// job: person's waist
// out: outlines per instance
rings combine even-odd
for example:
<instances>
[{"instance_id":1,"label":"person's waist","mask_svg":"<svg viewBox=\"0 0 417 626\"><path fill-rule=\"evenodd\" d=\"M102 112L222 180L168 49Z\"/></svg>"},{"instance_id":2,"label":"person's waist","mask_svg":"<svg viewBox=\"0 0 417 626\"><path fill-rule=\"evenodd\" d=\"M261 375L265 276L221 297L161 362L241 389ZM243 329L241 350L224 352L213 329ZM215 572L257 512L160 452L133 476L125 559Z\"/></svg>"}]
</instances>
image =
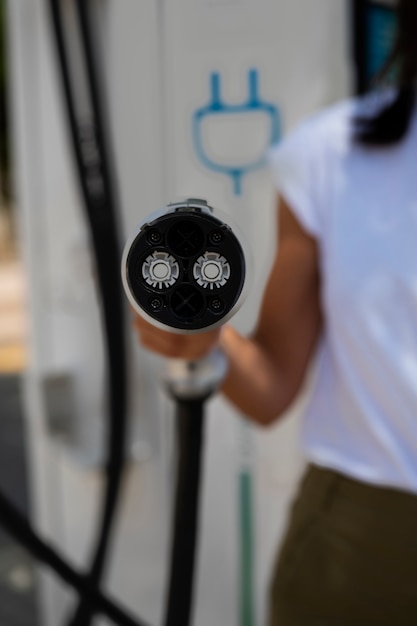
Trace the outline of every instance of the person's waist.
<instances>
[{"instance_id":1,"label":"person's waist","mask_svg":"<svg viewBox=\"0 0 417 626\"><path fill-rule=\"evenodd\" d=\"M398 515L404 519L409 518L415 525L417 518L417 494L405 488L372 483L339 470L310 463L307 468L306 475L313 490L315 484L321 492L323 485L330 486L337 492L339 501L345 501L347 505L353 504L363 510L372 509L373 515Z\"/></svg>"}]
</instances>

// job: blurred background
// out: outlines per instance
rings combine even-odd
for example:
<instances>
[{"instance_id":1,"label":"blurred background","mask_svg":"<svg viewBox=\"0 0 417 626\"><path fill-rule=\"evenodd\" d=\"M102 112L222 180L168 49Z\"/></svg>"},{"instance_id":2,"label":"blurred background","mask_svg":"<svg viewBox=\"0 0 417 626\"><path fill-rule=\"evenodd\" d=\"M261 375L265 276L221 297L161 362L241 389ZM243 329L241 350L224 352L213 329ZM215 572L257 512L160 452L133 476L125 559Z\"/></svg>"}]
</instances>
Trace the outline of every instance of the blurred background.
<instances>
[{"instance_id":1,"label":"blurred background","mask_svg":"<svg viewBox=\"0 0 417 626\"><path fill-rule=\"evenodd\" d=\"M364 90L385 59L395 32L394 3L348 0L90 0L89 5L102 90L101 95L110 150L121 244L143 217L171 201L187 197L204 198L231 216L248 236L253 255L254 281L250 297L233 322L244 333L252 329L274 250L274 192L264 157L268 147L306 116L338 100ZM89 563L98 523L106 457L108 367L95 260L68 129L58 60L48 0L0 0L0 487L44 536L81 569ZM218 397L209 403L202 492L202 520L197 562L197 580L194 624L201 626L223 625L256 626L264 624L269 573L303 463L296 445L297 419L305 398L301 398L286 420L265 431L251 427L224 401ZM127 468L105 587L133 612L152 624L161 624L166 583L173 479L172 406L158 383L161 361L138 347L127 317L128 405ZM41 567L0 528L0 623L5 626L54 626L65 624L76 598L52 573ZM82 62L73 0L60 1L81 116L88 117ZM239 479L243 470L251 475L250 511L242 507Z\"/></svg>"}]
</instances>

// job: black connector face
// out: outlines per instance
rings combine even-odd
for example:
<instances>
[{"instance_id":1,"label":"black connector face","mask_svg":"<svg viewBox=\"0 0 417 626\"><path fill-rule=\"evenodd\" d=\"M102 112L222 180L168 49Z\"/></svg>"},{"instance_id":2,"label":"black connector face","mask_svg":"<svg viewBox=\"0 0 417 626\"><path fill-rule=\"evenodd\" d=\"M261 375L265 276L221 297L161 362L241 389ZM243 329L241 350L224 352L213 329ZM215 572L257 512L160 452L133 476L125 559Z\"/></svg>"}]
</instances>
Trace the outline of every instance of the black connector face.
<instances>
[{"instance_id":1,"label":"black connector face","mask_svg":"<svg viewBox=\"0 0 417 626\"><path fill-rule=\"evenodd\" d=\"M243 250L239 241L229 226L209 212L185 208L168 213L143 226L131 245L126 258L126 280L132 299L147 316L161 325L184 331L198 331L219 323L232 311L240 297L245 281L245 262Z\"/></svg>"}]
</instances>

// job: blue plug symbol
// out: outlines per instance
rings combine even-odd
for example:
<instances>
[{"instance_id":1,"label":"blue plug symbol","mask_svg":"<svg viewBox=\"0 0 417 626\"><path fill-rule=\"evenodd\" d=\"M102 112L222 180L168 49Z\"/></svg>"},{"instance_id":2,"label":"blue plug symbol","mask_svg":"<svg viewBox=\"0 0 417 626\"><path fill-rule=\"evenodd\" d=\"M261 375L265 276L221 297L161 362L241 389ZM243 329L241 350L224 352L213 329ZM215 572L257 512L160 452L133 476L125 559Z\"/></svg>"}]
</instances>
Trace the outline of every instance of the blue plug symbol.
<instances>
[{"instance_id":1,"label":"blue plug symbol","mask_svg":"<svg viewBox=\"0 0 417 626\"><path fill-rule=\"evenodd\" d=\"M231 117L244 113L260 113L266 116L269 123L269 140L266 148L279 140L281 133L280 112L274 104L263 101L259 95L259 74L257 69L251 69L248 73L248 99L240 104L225 104L221 97L221 84L220 74L215 72L210 75L211 102L195 112L193 116L193 141L195 150L200 160L208 169L231 177L235 195L241 195L243 178L246 174L262 167L265 162L265 150L250 163L233 165L221 163L208 156L207 151L204 146L203 131L203 124L209 117L222 115Z\"/></svg>"}]
</instances>

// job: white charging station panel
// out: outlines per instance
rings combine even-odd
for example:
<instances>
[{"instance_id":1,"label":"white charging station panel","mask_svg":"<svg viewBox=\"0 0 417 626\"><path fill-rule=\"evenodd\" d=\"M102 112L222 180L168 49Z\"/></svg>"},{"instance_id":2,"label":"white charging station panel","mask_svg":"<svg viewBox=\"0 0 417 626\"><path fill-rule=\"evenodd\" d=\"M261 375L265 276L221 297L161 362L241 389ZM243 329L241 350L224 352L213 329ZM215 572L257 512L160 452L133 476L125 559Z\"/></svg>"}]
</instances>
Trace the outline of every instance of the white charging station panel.
<instances>
[{"instance_id":1,"label":"white charging station panel","mask_svg":"<svg viewBox=\"0 0 417 626\"><path fill-rule=\"evenodd\" d=\"M119 0L105 3L95 2L122 218L124 240L143 217L169 202L188 197L204 198L230 216L244 232L252 250L253 280L250 295L233 323L243 332L249 332L255 323L276 240L275 194L264 156L270 144L277 141L301 119L350 92L349 0ZM45 0L12 0L9 13L14 65L15 136L24 256L29 278L33 359L30 366L29 418L36 422L34 450L51 449L50 468L62 467L61 457L42 420L41 388L45 376L70 374L76 410L73 443L82 461L92 463L101 455L102 421L105 414L104 364L94 270L66 132ZM224 400L218 398L209 404L195 614L195 625L232 624L259 626L265 623L267 582L277 543L284 527L287 508L302 462L296 447L298 410L292 412L288 420L264 433L248 426ZM158 387L159 360L138 347L133 331L130 336L132 447L147 478L137 493L137 509L127 506L110 585L112 592L150 623L161 623L170 498L172 493L170 405ZM51 495L41 453L33 454L34 478L43 528L58 537L81 564L88 556L80 549L79 526L64 522L58 533L50 508ZM73 515L69 501L70 485L63 470L59 497L69 518ZM44 620L47 626L61 623L65 610L61 605ZM243 606L242 587L250 585L250 605ZM87 482L77 479L84 498L89 488ZM129 585L120 582L129 570ZM124 536L129 537L129 549L123 544Z\"/></svg>"}]
</instances>

